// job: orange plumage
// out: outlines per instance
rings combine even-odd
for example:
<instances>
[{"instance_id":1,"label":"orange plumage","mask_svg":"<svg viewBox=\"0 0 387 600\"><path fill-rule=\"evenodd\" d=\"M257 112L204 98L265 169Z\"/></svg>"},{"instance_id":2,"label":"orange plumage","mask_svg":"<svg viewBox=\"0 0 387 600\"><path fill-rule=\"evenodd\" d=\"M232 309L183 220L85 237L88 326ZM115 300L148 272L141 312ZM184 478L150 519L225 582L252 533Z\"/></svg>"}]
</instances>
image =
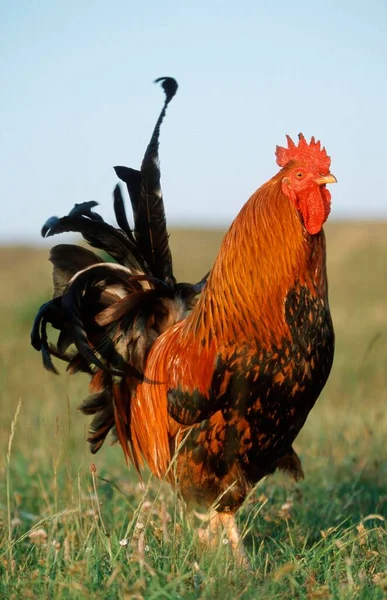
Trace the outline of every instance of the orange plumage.
<instances>
[{"instance_id":1,"label":"orange plumage","mask_svg":"<svg viewBox=\"0 0 387 600\"><path fill-rule=\"evenodd\" d=\"M94 202L76 206L66 218L49 220L42 231L47 235L68 231L80 231L91 245L108 251L118 264L103 263L95 253L72 246L56 246L53 251L55 298L40 309L32 334L32 344L43 352L44 365L53 370L50 354L68 361L70 371L83 370L92 373L91 395L80 408L87 414L95 414L89 439L92 451L98 451L110 429L114 429L126 456L139 470L144 461L158 478L166 477L178 487L189 505L216 506L217 514L212 523L224 525L234 549L244 561L233 517L254 483L278 468L288 471L296 479L303 476L301 465L292 445L326 382L333 361L334 337L328 302L323 225L330 211L330 196L325 184L335 182L327 153L313 137L309 145L301 134L297 147L288 136L288 148L277 147L277 163L283 168L252 195L235 219L223 241L211 273L198 284L177 284L173 275L158 169L158 135L167 105L178 88L174 79L162 79L166 100L139 171L117 166L116 173L127 183L134 214L134 232L128 224L119 187L114 191L118 229L109 226L92 210ZM57 348L48 343L44 326L50 321L60 332ZM169 467L177 449L175 469ZM73 343L76 352L67 351Z\"/></svg>"}]
</instances>

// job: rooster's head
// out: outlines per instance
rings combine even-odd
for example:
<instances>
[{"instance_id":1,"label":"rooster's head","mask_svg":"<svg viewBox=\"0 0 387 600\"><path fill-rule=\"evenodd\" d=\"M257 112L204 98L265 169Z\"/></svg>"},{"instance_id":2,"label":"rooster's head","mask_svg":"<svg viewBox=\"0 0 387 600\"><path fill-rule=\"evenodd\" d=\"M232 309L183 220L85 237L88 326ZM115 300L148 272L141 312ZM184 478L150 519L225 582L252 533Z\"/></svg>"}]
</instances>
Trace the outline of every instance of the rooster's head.
<instances>
[{"instance_id":1,"label":"rooster's head","mask_svg":"<svg viewBox=\"0 0 387 600\"><path fill-rule=\"evenodd\" d=\"M293 203L301 215L304 225L309 234L316 234L320 231L330 212L331 194L326 188L326 184L334 183L338 180L330 172L330 158L327 154L325 148L321 148L321 144L312 137L309 145L303 135L299 133L299 142L297 147L291 138L287 135L288 147L286 148L277 146L276 153L277 164L284 168L280 172L282 191Z\"/></svg>"}]
</instances>

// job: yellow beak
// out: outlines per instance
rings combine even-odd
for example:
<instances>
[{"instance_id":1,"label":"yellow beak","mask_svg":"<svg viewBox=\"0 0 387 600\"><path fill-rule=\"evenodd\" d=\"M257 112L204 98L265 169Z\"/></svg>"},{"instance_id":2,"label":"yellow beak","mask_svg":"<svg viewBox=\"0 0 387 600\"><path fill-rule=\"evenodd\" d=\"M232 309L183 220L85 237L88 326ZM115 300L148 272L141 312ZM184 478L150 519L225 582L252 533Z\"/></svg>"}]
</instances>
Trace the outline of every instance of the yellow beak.
<instances>
[{"instance_id":1,"label":"yellow beak","mask_svg":"<svg viewBox=\"0 0 387 600\"><path fill-rule=\"evenodd\" d=\"M330 174L326 176L323 176L315 180L315 182L319 185L323 185L328 184L337 183L337 180L335 176L331 174Z\"/></svg>"}]
</instances>

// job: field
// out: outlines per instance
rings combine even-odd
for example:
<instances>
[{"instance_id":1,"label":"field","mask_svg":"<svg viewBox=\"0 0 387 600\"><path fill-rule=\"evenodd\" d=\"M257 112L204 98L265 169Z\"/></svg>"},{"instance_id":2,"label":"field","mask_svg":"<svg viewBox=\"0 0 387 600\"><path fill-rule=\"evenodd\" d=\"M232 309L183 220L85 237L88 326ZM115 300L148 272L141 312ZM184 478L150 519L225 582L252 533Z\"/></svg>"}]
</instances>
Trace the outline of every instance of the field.
<instances>
[{"instance_id":1,"label":"field","mask_svg":"<svg viewBox=\"0 0 387 600\"><path fill-rule=\"evenodd\" d=\"M215 554L204 553L181 505L169 488L145 475L143 484L132 470L127 469L120 447L107 445L93 458L89 453L86 441L87 421L75 408L87 393L86 377L55 376L43 371L40 356L29 346L29 330L36 310L51 295L51 269L45 249L0 248L0 275L3 289L0 298L0 447L0 598L172 599L177 598L267 599L387 599L387 244L387 223L332 223L327 226L330 298L337 339L335 362L330 380L294 446L303 461L306 479L297 486L278 474L260 483L238 516L253 567L252 573L237 568L226 544L221 543ZM220 243L222 232L173 231L171 237L177 278L196 281L210 267Z\"/></svg>"}]
</instances>

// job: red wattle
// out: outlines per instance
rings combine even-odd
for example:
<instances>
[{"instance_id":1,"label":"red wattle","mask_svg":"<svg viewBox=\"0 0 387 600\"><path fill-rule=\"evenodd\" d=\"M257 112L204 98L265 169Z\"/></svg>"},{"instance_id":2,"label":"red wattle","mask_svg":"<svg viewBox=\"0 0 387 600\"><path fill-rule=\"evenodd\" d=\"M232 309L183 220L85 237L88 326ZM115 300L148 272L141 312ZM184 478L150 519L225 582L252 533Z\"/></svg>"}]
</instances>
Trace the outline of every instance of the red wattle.
<instances>
[{"instance_id":1,"label":"red wattle","mask_svg":"<svg viewBox=\"0 0 387 600\"><path fill-rule=\"evenodd\" d=\"M323 190L317 185L302 199L301 208L301 213L303 217L305 227L309 234L313 235L318 233L321 229L329 213L329 207L327 214L323 194L322 195Z\"/></svg>"},{"instance_id":2,"label":"red wattle","mask_svg":"<svg viewBox=\"0 0 387 600\"><path fill-rule=\"evenodd\" d=\"M331 207L331 194L329 190L325 187L321 187L321 194L323 199L324 205L325 216L324 221L325 222L328 217L330 213Z\"/></svg>"}]
</instances>

